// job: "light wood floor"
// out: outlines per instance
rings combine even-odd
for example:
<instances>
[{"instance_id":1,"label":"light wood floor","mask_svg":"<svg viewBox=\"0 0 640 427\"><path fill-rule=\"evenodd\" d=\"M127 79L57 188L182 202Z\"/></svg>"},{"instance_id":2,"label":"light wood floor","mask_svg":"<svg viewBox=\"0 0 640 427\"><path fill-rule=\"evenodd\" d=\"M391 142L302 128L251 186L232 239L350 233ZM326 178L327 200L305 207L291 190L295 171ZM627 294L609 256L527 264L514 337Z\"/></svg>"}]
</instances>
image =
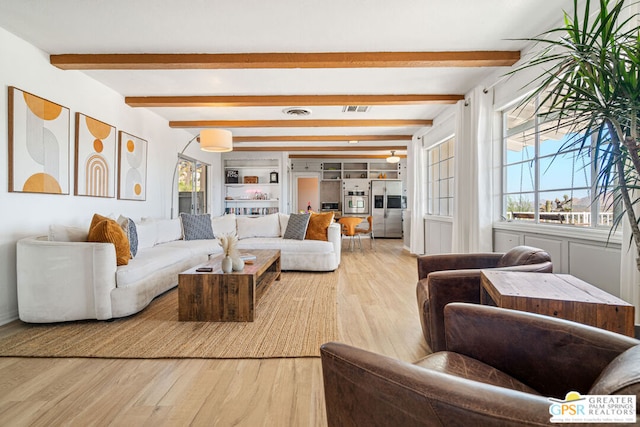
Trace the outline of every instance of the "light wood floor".
<instances>
[{"instance_id":1,"label":"light wood floor","mask_svg":"<svg viewBox=\"0 0 640 427\"><path fill-rule=\"evenodd\" d=\"M326 426L321 365L319 358L250 360L144 360L0 358L0 426L13 426L165 426ZM369 249L369 242L363 240L364 252L344 250L338 273L338 309L340 341L403 360L413 361L427 354L428 350L422 338L415 296L417 275L415 258L402 249L401 241L396 239L377 239L375 252ZM0 335L12 334L20 326L18 321L0 328Z\"/></svg>"}]
</instances>

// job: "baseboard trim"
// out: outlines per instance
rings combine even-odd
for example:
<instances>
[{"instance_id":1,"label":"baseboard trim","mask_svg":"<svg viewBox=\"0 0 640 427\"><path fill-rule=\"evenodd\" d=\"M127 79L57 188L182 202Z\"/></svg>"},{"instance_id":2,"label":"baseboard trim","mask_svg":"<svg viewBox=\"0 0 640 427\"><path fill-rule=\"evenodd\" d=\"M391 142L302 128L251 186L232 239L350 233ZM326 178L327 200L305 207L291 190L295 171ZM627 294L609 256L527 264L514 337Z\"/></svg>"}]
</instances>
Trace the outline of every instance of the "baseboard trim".
<instances>
[{"instance_id":1,"label":"baseboard trim","mask_svg":"<svg viewBox=\"0 0 640 427\"><path fill-rule=\"evenodd\" d=\"M17 310L14 310L8 313L0 314L0 326L11 322L18 319L19 318Z\"/></svg>"}]
</instances>

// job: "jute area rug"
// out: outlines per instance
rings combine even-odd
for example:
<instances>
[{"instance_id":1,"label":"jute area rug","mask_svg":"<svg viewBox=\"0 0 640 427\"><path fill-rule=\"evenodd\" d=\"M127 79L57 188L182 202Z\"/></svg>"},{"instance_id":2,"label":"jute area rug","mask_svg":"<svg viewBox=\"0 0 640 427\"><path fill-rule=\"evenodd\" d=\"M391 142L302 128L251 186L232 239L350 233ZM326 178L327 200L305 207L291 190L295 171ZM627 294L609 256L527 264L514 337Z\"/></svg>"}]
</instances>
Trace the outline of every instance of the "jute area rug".
<instances>
[{"instance_id":1,"label":"jute area rug","mask_svg":"<svg viewBox=\"0 0 640 427\"><path fill-rule=\"evenodd\" d=\"M158 297L140 313L110 322L102 321L84 321L42 325L26 324L25 329L13 335L0 340L0 356L41 357L138 358L146 359L161 358L263 358L318 357L320 344L337 339L337 273L317 273L283 272L281 281L275 281L258 302L254 322L178 322L178 293L176 288Z\"/></svg>"}]
</instances>

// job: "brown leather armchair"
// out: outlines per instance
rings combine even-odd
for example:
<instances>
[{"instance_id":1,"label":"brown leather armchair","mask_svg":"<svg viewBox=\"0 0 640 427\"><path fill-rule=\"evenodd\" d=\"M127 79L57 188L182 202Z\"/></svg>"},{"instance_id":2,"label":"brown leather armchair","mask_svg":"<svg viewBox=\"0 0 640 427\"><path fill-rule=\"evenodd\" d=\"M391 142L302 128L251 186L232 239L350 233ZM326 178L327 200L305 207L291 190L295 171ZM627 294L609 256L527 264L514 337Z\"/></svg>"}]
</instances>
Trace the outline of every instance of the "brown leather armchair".
<instances>
[{"instance_id":1,"label":"brown leather armchair","mask_svg":"<svg viewBox=\"0 0 640 427\"><path fill-rule=\"evenodd\" d=\"M417 257L418 278L417 289L417 297L418 307L423 333L427 343L431 350L435 352L444 349L444 331L443 310L448 303L455 302L480 303L480 277L481 269L498 268L502 270L552 273L552 263L549 254L544 250L527 246L517 246L505 253L484 253L429 255Z\"/></svg>"},{"instance_id":2,"label":"brown leather armchair","mask_svg":"<svg viewBox=\"0 0 640 427\"><path fill-rule=\"evenodd\" d=\"M325 343L321 349L326 411L329 426L498 426L550 425L550 397L564 399L568 392L576 391L583 395L634 395L640 403L640 340L578 323L531 313L466 303L452 303L445 308L446 336L446 351L434 353L412 364L338 343Z\"/></svg>"}]
</instances>

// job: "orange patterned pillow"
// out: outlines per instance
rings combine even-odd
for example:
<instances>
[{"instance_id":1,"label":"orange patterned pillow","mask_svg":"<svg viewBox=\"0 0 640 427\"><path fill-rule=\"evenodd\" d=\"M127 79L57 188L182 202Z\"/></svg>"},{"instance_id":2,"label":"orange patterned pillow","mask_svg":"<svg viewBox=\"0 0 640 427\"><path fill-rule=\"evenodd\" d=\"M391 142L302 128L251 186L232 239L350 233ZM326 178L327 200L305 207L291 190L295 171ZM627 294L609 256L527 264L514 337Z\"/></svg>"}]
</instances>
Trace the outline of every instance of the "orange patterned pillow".
<instances>
[{"instance_id":1,"label":"orange patterned pillow","mask_svg":"<svg viewBox=\"0 0 640 427\"><path fill-rule=\"evenodd\" d=\"M305 237L305 239L310 240L317 240L328 241L327 231L329 226L333 221L334 216L333 212L329 212L325 213L311 213Z\"/></svg>"},{"instance_id":2,"label":"orange patterned pillow","mask_svg":"<svg viewBox=\"0 0 640 427\"><path fill-rule=\"evenodd\" d=\"M127 265L131 256L129 242L126 235L120 226L116 221L94 213L87 238L87 241L92 242L113 243L115 247L117 265Z\"/></svg>"}]
</instances>

